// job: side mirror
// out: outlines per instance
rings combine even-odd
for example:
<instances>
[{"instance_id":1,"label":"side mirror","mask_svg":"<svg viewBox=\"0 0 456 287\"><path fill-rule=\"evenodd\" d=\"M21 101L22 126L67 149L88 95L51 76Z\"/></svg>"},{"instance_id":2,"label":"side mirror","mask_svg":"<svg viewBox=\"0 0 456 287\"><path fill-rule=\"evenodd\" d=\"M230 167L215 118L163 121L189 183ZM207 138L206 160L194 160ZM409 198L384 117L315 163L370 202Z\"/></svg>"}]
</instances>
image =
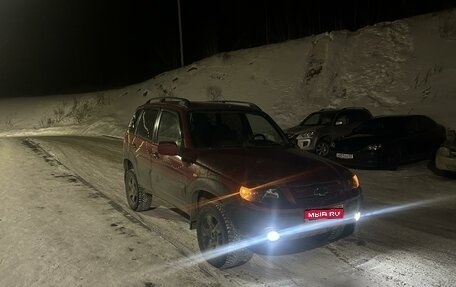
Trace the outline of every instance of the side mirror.
<instances>
[{"instance_id":1,"label":"side mirror","mask_svg":"<svg viewBox=\"0 0 456 287\"><path fill-rule=\"evenodd\" d=\"M158 153L162 155L164 155L173 156L178 155L179 151L177 146L175 142L160 142L158 146Z\"/></svg>"}]
</instances>

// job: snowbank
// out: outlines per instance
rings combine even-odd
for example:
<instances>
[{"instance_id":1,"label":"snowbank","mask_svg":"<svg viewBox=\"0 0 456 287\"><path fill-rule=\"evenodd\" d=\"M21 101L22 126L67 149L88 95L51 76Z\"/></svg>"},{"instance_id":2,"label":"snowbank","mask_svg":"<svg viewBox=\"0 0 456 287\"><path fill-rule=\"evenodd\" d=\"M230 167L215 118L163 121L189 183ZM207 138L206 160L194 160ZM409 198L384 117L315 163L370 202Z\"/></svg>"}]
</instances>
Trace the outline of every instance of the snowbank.
<instances>
[{"instance_id":1,"label":"snowbank","mask_svg":"<svg viewBox=\"0 0 456 287\"><path fill-rule=\"evenodd\" d=\"M228 99L254 102L267 112L284 128L294 125L310 112L325 107L365 106L376 115L389 114L426 114L450 128L456 129L456 9L366 27L354 32L337 31L271 45L219 54L182 68L167 72L145 82L115 90L75 95L59 95L35 98L0 99L0 135L49 134L103 134L121 136L134 109L149 98L163 95L183 97L195 100Z\"/></svg>"}]
</instances>

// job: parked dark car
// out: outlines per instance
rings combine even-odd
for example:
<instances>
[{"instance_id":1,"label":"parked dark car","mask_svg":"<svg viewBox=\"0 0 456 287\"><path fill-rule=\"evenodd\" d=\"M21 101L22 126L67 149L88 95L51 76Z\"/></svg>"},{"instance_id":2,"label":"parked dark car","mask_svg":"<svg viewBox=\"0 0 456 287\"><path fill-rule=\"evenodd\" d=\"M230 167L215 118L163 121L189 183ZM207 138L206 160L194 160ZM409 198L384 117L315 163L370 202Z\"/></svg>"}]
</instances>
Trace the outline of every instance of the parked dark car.
<instances>
[{"instance_id":1,"label":"parked dark car","mask_svg":"<svg viewBox=\"0 0 456 287\"><path fill-rule=\"evenodd\" d=\"M349 108L333 109L323 109L308 116L297 126L284 130L290 138L295 140L297 144L301 149L315 152L316 154L324 157L328 156L331 142L337 139L345 136L351 133L361 122L372 118L370 111L364 108L350 107Z\"/></svg>"},{"instance_id":2,"label":"parked dark car","mask_svg":"<svg viewBox=\"0 0 456 287\"><path fill-rule=\"evenodd\" d=\"M274 121L255 104L240 102L192 102L185 99L167 97L151 100L137 109L125 134L123 150L126 194L129 206L137 212L149 209L155 196L188 214L190 228L196 228L199 247L210 264L220 268L232 267L248 261L253 255L247 245L239 245L232 249L213 255L223 247L247 239L276 240L322 234L334 239L345 233L352 233L359 218L362 199L362 193L357 176L347 169L330 161L302 151L294 146ZM324 223L331 223L322 229L314 227Z\"/></svg>"},{"instance_id":3,"label":"parked dark car","mask_svg":"<svg viewBox=\"0 0 456 287\"><path fill-rule=\"evenodd\" d=\"M352 167L380 168L395 169L402 163L425 159L429 159L433 158L437 149L445 139L446 135L445 128L426 116L420 115L407 115L405 116L386 116L378 117L364 122L354 130L351 135L333 143L331 153L331 158L344 165Z\"/></svg>"}]
</instances>

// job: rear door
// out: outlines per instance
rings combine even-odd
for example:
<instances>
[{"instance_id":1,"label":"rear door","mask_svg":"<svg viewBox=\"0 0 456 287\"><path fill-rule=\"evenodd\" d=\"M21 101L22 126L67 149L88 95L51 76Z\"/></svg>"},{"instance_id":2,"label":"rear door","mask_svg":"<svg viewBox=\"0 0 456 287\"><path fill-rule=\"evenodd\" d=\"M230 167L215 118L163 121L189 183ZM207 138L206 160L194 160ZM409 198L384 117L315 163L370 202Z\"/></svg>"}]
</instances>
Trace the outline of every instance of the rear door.
<instances>
[{"instance_id":1,"label":"rear door","mask_svg":"<svg viewBox=\"0 0 456 287\"><path fill-rule=\"evenodd\" d=\"M140 186L144 188L150 192L153 192L150 179L151 171L152 140L153 138L158 110L152 109L146 109L141 114L137 124L136 130L136 134L132 141L132 146L133 152L136 162L136 172Z\"/></svg>"},{"instance_id":2,"label":"rear door","mask_svg":"<svg viewBox=\"0 0 456 287\"><path fill-rule=\"evenodd\" d=\"M349 135L361 122L372 118L371 114L366 110L346 110L339 113L335 118L333 126L334 131L332 137L334 139L340 138Z\"/></svg>"}]
</instances>

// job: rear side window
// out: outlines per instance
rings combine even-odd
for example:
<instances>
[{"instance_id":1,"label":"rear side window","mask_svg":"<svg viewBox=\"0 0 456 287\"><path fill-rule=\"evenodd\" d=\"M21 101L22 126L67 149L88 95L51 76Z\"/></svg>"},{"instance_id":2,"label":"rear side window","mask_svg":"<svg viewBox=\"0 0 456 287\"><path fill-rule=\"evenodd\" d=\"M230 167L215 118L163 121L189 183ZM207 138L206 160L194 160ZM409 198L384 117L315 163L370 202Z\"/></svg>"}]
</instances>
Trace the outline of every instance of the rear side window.
<instances>
[{"instance_id":1,"label":"rear side window","mask_svg":"<svg viewBox=\"0 0 456 287\"><path fill-rule=\"evenodd\" d=\"M373 117L371 115L369 112L360 110L362 111L354 111L350 112L349 117L349 122L352 123L364 121L369 119Z\"/></svg>"},{"instance_id":2,"label":"rear side window","mask_svg":"<svg viewBox=\"0 0 456 287\"><path fill-rule=\"evenodd\" d=\"M435 122L432 120L428 118L423 116L419 116L418 119L418 131L422 132L429 131L435 128Z\"/></svg>"},{"instance_id":3,"label":"rear side window","mask_svg":"<svg viewBox=\"0 0 456 287\"><path fill-rule=\"evenodd\" d=\"M135 112L135 113L130 121L128 128L129 133L135 133L137 125L139 121L142 111L143 110L139 110Z\"/></svg>"},{"instance_id":4,"label":"rear side window","mask_svg":"<svg viewBox=\"0 0 456 287\"><path fill-rule=\"evenodd\" d=\"M138 135L148 139L152 140L154 130L155 122L157 117L158 111L156 110L145 110L141 115L138 121L137 126L137 131L136 129L137 135Z\"/></svg>"}]
</instances>

